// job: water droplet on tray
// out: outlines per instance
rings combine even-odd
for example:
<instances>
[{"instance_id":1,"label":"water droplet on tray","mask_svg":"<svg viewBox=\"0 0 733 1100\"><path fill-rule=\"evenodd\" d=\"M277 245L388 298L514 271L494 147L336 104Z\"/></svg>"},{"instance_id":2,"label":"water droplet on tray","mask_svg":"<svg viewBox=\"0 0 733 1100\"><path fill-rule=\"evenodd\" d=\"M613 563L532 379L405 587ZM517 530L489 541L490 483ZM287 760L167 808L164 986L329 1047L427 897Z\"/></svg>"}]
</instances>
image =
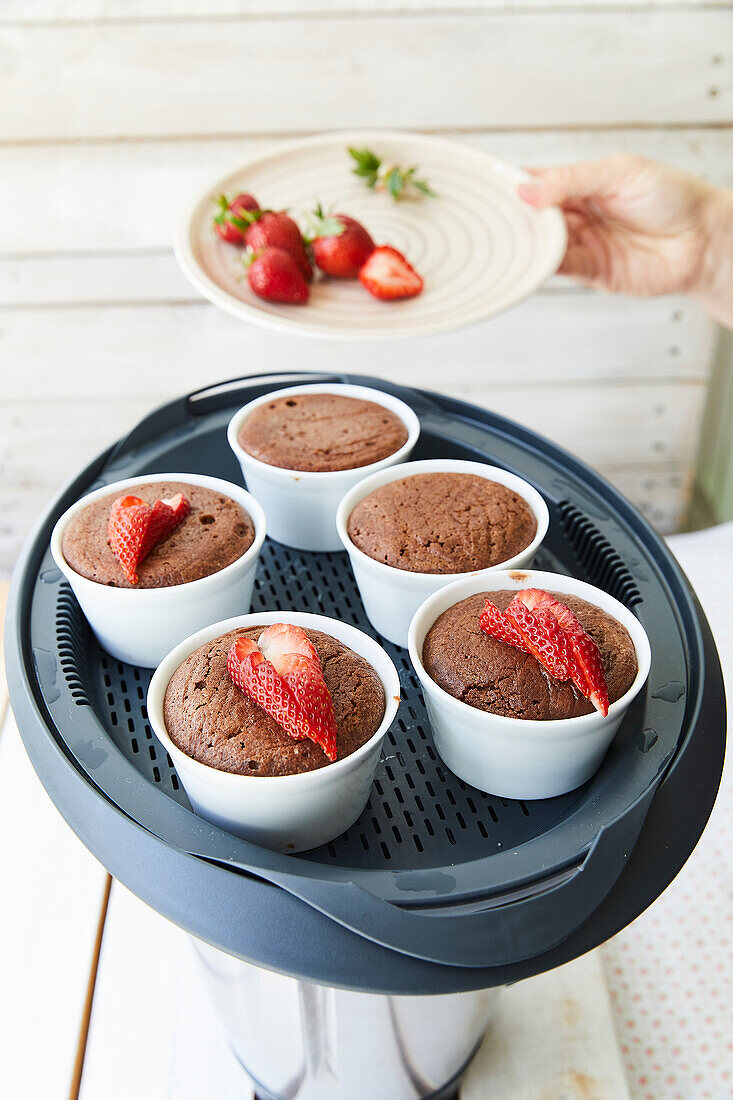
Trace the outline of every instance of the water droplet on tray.
<instances>
[{"instance_id":1,"label":"water droplet on tray","mask_svg":"<svg viewBox=\"0 0 733 1100\"><path fill-rule=\"evenodd\" d=\"M685 686L681 681L672 680L661 686L652 693L652 698L658 698L668 702L677 702L685 693Z\"/></svg>"},{"instance_id":2,"label":"water droplet on tray","mask_svg":"<svg viewBox=\"0 0 733 1100\"><path fill-rule=\"evenodd\" d=\"M658 739L658 734L656 730L652 728L646 728L636 733L636 742L641 752L645 753L649 751L656 743Z\"/></svg>"},{"instance_id":3,"label":"water droplet on tray","mask_svg":"<svg viewBox=\"0 0 733 1100\"><path fill-rule=\"evenodd\" d=\"M35 648L33 652L37 675L46 702L51 703L57 700L60 695L57 685L57 665L56 658L49 652L40 648Z\"/></svg>"},{"instance_id":4,"label":"water droplet on tray","mask_svg":"<svg viewBox=\"0 0 733 1100\"><path fill-rule=\"evenodd\" d=\"M103 764L108 755L101 747L95 746L91 740L77 741L72 747L75 754L91 771Z\"/></svg>"}]
</instances>

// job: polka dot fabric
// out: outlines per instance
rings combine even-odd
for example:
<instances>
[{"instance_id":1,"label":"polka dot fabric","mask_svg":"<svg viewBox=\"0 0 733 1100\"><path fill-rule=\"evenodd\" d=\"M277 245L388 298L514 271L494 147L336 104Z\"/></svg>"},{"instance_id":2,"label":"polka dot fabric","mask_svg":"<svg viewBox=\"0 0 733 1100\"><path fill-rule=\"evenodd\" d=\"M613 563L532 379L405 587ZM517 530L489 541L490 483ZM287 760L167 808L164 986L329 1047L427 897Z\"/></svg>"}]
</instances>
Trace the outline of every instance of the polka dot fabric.
<instances>
[{"instance_id":1,"label":"polka dot fabric","mask_svg":"<svg viewBox=\"0 0 733 1100\"><path fill-rule=\"evenodd\" d=\"M733 782L728 761L713 815L699 844L673 884L651 908L601 949L632 1100L733 1100ZM729 701L733 682L733 588L719 588L720 560L733 560L733 523L709 531L675 538L669 542L698 593L711 625L723 664ZM733 739L733 723L729 722L729 745Z\"/></svg>"}]
</instances>

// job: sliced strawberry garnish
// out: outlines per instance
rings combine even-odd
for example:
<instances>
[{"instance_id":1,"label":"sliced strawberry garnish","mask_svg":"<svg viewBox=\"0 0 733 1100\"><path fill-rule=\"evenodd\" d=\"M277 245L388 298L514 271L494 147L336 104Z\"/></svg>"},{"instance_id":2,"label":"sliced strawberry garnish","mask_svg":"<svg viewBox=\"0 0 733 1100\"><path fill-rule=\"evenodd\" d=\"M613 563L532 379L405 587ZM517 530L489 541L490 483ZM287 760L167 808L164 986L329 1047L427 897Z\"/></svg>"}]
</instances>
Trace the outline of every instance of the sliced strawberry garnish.
<instances>
[{"instance_id":1,"label":"sliced strawberry garnish","mask_svg":"<svg viewBox=\"0 0 733 1100\"><path fill-rule=\"evenodd\" d=\"M605 674L598 646L569 608L546 592L536 589L528 589L520 591L507 609L507 616L519 603L533 610L533 614L550 614L560 626L566 639L570 658L568 664L569 677L580 692L605 716L608 711L609 701Z\"/></svg>"},{"instance_id":2,"label":"sliced strawberry garnish","mask_svg":"<svg viewBox=\"0 0 733 1100\"><path fill-rule=\"evenodd\" d=\"M555 679L562 681L569 679L571 658L566 637L556 619L547 611L540 609L531 612L523 603L512 601L505 613L506 618L521 636L525 652L531 653Z\"/></svg>"},{"instance_id":3,"label":"sliced strawberry garnish","mask_svg":"<svg viewBox=\"0 0 733 1100\"><path fill-rule=\"evenodd\" d=\"M515 648L525 651L523 640L521 635L514 625L506 618L505 614L501 611L487 598L480 616L480 625L483 632L500 641Z\"/></svg>"},{"instance_id":4,"label":"sliced strawberry garnish","mask_svg":"<svg viewBox=\"0 0 733 1100\"><path fill-rule=\"evenodd\" d=\"M505 611L501 612L488 598L480 617L480 628L490 636L535 657L553 678L560 681L571 680L577 689L605 716L608 712L608 694L605 674L597 645L568 607L543 590L525 589L517 593Z\"/></svg>"},{"instance_id":5,"label":"sliced strawberry garnish","mask_svg":"<svg viewBox=\"0 0 733 1100\"><path fill-rule=\"evenodd\" d=\"M270 662L265 659L254 642L248 638L240 638L230 649L227 658L227 669L231 680L273 719L296 741L308 737L307 720L289 687Z\"/></svg>"},{"instance_id":6,"label":"sliced strawberry garnish","mask_svg":"<svg viewBox=\"0 0 733 1100\"><path fill-rule=\"evenodd\" d=\"M262 633L258 641L258 647L265 657L274 665L278 672L284 674L281 667L282 661L287 657L297 655L307 658L321 665L317 652L303 629L292 624L278 623L268 626Z\"/></svg>"},{"instance_id":7,"label":"sliced strawberry garnish","mask_svg":"<svg viewBox=\"0 0 733 1100\"><path fill-rule=\"evenodd\" d=\"M375 297L382 300L392 300L413 297L419 294L423 288L423 279L399 251L390 246L380 246L373 250L359 271L359 278L363 286Z\"/></svg>"},{"instance_id":8,"label":"sliced strawberry garnish","mask_svg":"<svg viewBox=\"0 0 733 1100\"><path fill-rule=\"evenodd\" d=\"M249 638L239 639L229 651L227 665L230 679L281 726L296 741L307 737L320 746L331 761L337 758L336 729L332 700L325 681L321 664L315 649L302 629L290 624L274 624L261 633L258 646Z\"/></svg>"},{"instance_id":9,"label":"sliced strawberry garnish","mask_svg":"<svg viewBox=\"0 0 733 1100\"><path fill-rule=\"evenodd\" d=\"M126 579L132 584L138 584L137 569L141 561L145 559L155 545L171 534L187 516L190 510L190 503L181 492L166 500L158 500L151 506L138 497L131 495L119 497L112 503L108 524L108 541L121 566Z\"/></svg>"},{"instance_id":10,"label":"sliced strawberry garnish","mask_svg":"<svg viewBox=\"0 0 733 1100\"><path fill-rule=\"evenodd\" d=\"M605 673L597 645L590 635L581 628L581 633L568 633L569 643L577 664L584 678L585 686L576 685L579 689L593 704L596 709L605 716L608 712L609 700Z\"/></svg>"},{"instance_id":11,"label":"sliced strawberry garnish","mask_svg":"<svg viewBox=\"0 0 733 1100\"><path fill-rule=\"evenodd\" d=\"M150 507L139 497L128 495L117 499L112 503L108 524L108 537L109 543L121 566L127 580L133 584L138 584L137 567L142 557L142 548L148 530Z\"/></svg>"},{"instance_id":12,"label":"sliced strawberry garnish","mask_svg":"<svg viewBox=\"0 0 733 1100\"><path fill-rule=\"evenodd\" d=\"M156 500L152 506L147 535L144 541L140 561L144 558L156 544L171 534L183 521L189 513L191 508L190 503L184 495L180 492L169 498Z\"/></svg>"}]
</instances>

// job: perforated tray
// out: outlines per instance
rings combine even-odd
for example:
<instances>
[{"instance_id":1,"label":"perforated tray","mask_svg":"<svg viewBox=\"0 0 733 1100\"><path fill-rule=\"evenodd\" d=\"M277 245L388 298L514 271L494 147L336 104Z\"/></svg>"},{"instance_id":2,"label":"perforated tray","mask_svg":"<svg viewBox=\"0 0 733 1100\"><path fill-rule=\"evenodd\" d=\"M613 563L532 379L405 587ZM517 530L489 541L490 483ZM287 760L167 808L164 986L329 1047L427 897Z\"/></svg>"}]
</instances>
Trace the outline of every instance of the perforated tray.
<instances>
[{"instance_id":1,"label":"perforated tray","mask_svg":"<svg viewBox=\"0 0 733 1100\"><path fill-rule=\"evenodd\" d=\"M120 664L99 650L69 589L45 552L28 579L30 619L27 640L35 671L34 689L55 737L101 792L146 830L180 850L269 880L360 935L405 954L450 965L477 967L503 965L550 949L581 924L609 892L634 845L659 780L692 729L702 701L702 649L696 609L679 568L643 519L602 480L562 451L503 419L443 397L391 387L383 381L343 376L342 380L390 389L417 410L423 431L416 456L483 459L518 472L543 492L551 511L550 532L536 563L541 568L571 573L605 588L637 613L651 638L653 658L648 690L637 699L595 779L563 798L527 803L494 798L472 789L445 770L435 752L417 682L405 650L384 643L399 669L404 701L389 735L368 808L354 827L327 847L297 856L279 856L229 835L193 815L169 758L151 733L144 706L150 671ZM240 481L238 467L225 442L225 424L243 402L293 379L290 375L192 395L157 411L63 493L44 518L34 539L40 553L54 519L82 493L120 478L170 470L202 472ZM341 617L370 632L345 554L304 554L266 541L260 564L252 609L308 610Z\"/></svg>"}]
</instances>

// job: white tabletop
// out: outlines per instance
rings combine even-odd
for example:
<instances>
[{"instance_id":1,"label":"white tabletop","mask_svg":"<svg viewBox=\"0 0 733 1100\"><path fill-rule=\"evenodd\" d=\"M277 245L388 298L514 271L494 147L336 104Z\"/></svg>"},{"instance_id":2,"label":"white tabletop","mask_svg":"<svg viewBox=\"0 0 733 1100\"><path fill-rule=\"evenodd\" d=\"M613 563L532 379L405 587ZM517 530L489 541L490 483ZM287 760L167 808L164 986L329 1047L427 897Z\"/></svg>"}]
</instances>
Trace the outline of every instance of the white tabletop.
<instances>
[{"instance_id":1,"label":"white tabletop","mask_svg":"<svg viewBox=\"0 0 733 1100\"><path fill-rule=\"evenodd\" d=\"M244 1094L242 1076L222 1037L199 980L187 936L114 882L107 907L108 876L66 826L41 788L24 753L11 715L0 730L0 823L3 900L0 910L3 949L0 1009L0 1096L46 1099L119 1100L239 1100ZM733 1096L732 988L733 806L727 773L711 821L696 851L671 887L646 913L601 949L565 967L502 992L496 1023L462 1089L462 1099L565 1100L722 1100ZM733 549L733 525L675 539L671 542L700 596L716 636L729 683L733 670L733 592L718 585L719 564ZM98 967L95 956L101 927L103 931Z\"/></svg>"}]
</instances>

